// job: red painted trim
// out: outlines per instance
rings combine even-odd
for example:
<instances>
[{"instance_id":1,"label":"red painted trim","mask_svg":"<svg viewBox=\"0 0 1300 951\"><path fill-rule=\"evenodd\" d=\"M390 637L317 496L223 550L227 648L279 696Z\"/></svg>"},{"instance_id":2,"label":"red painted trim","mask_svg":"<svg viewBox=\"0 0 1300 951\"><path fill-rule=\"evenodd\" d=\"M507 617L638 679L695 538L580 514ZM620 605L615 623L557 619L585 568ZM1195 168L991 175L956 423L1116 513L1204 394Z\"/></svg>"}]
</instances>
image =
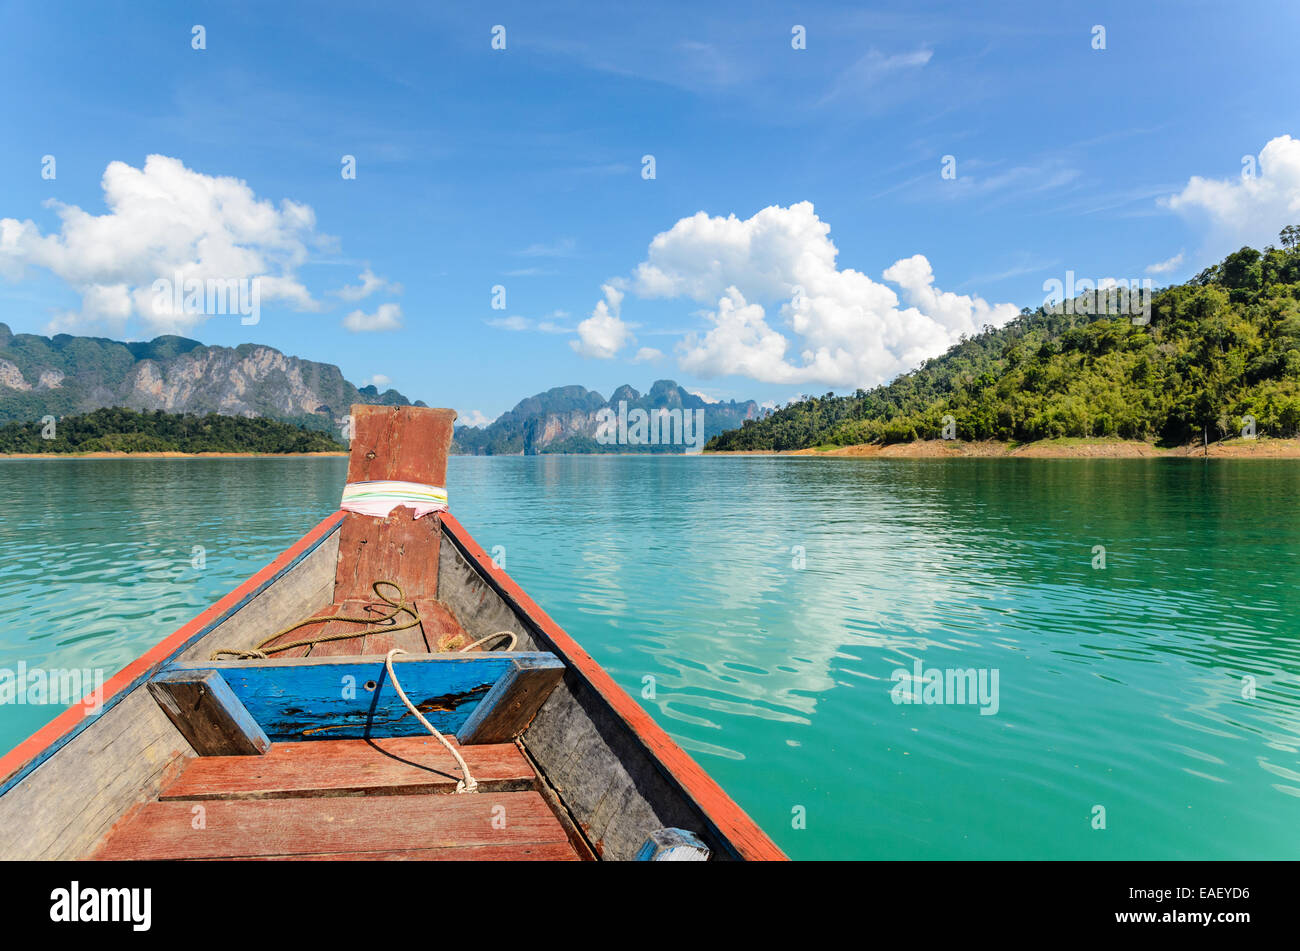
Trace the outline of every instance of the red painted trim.
<instances>
[{"instance_id":1,"label":"red painted trim","mask_svg":"<svg viewBox=\"0 0 1300 951\"><path fill-rule=\"evenodd\" d=\"M338 525L344 513L336 512L323 520L302 538L242 584L108 679L103 686L101 702L106 706L119 694L127 690L153 667L167 660L185 646L189 640L232 608L249 598ZM5 782L52 746L87 722L82 702L68 707L52 721L0 758L0 782Z\"/></svg>"},{"instance_id":2,"label":"red painted trim","mask_svg":"<svg viewBox=\"0 0 1300 951\"><path fill-rule=\"evenodd\" d=\"M565 661L579 672L627 725L632 732L736 851L739 857L748 860L785 860L786 856L766 834L684 750L612 679L608 673L553 620L501 569L497 567L464 527L447 511L439 516L447 530L476 564L538 627Z\"/></svg>"}]
</instances>

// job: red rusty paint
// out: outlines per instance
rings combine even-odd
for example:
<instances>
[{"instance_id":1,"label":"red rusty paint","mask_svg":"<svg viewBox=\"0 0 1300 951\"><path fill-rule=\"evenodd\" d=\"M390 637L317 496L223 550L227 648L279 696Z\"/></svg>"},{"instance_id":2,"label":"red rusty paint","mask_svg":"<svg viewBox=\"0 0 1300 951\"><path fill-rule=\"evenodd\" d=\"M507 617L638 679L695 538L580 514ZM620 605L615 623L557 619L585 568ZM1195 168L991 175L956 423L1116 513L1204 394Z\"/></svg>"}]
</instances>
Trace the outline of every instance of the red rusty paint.
<instances>
[{"instance_id":1,"label":"red rusty paint","mask_svg":"<svg viewBox=\"0 0 1300 951\"><path fill-rule=\"evenodd\" d=\"M447 531L470 557L482 574L491 578L501 591L532 621L551 643L550 648L570 666L578 671L626 724L650 754L731 845L740 857L747 860L785 860L786 856L762 830L721 788L601 667L502 570L498 568L463 526L448 512L440 516Z\"/></svg>"},{"instance_id":2,"label":"red rusty paint","mask_svg":"<svg viewBox=\"0 0 1300 951\"><path fill-rule=\"evenodd\" d=\"M112 676L103 685L101 701L106 706L112 698L124 693L153 667L168 660L202 630L250 598L262 587L337 526L344 514L340 512L330 515L274 560L235 589ZM53 745L61 745L61 741L86 721L83 704L76 704L65 710L53 720L0 758L0 781L6 781Z\"/></svg>"}]
</instances>

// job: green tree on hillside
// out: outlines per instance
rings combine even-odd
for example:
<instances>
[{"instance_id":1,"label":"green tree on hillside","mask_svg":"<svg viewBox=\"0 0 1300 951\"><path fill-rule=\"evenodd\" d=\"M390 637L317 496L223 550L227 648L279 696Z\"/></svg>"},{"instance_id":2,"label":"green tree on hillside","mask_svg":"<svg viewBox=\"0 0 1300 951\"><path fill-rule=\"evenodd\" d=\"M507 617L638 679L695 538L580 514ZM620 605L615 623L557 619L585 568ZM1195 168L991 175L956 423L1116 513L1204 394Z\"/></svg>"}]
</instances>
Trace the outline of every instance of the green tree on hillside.
<instances>
[{"instance_id":1,"label":"green tree on hillside","mask_svg":"<svg viewBox=\"0 0 1300 951\"><path fill-rule=\"evenodd\" d=\"M1235 436L1247 414L1255 418L1257 433L1288 438L1300 434L1300 226L1283 228L1278 247L1240 249L1186 283L1161 290L1153 296L1150 323L1136 326L1128 316L1027 310L1003 327L984 331L886 385L838 397L831 394L805 399L713 438L710 450L788 450L820 445L903 442L939 438L945 414L954 417L959 439L1024 441L1061 437L1107 437L1181 443Z\"/></svg>"}]
</instances>

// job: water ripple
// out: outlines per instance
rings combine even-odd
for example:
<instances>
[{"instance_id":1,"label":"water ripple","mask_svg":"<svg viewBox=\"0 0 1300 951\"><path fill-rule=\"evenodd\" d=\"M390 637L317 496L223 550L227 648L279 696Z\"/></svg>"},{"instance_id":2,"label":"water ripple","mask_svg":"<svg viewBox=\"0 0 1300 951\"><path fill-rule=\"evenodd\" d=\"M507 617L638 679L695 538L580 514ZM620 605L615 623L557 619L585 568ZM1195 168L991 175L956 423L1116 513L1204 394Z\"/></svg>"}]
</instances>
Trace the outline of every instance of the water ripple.
<instances>
[{"instance_id":1,"label":"water ripple","mask_svg":"<svg viewBox=\"0 0 1300 951\"><path fill-rule=\"evenodd\" d=\"M1300 851L1300 523L1289 504L1300 489L1300 468L1288 462L767 459L763 458L518 457L452 459L451 507L487 550L502 545L508 570L793 856L906 858L1294 858ZM344 460L0 462L0 646L5 664L119 667L249 575L336 506ZM978 704L898 704L891 697L897 674L923 668L997 671L997 713L982 716ZM0 737L14 743L52 712L0 706ZM1092 828L1095 808L1105 809L1106 829ZM790 817L802 807L808 827L795 829ZM192 566L196 545L205 551L205 568Z\"/></svg>"}]
</instances>

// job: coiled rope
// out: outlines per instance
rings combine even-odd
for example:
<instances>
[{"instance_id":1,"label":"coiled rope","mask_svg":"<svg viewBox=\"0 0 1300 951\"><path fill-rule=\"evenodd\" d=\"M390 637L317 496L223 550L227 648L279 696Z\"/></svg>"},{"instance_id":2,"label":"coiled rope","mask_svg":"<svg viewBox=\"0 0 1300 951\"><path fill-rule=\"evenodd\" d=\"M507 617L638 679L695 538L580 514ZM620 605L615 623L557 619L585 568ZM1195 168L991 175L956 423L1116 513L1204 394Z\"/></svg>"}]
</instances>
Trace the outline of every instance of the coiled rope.
<instances>
[{"instance_id":1,"label":"coiled rope","mask_svg":"<svg viewBox=\"0 0 1300 951\"><path fill-rule=\"evenodd\" d=\"M221 649L210 654L210 660L219 660L225 656L241 659L266 659L269 655L298 647L313 646L320 643L361 637L373 633L390 633L415 627L422 622L414 603L408 602L401 586L391 580L379 580L372 583L372 590L378 598L393 609L388 615L357 617L338 615L307 618L283 629L268 637L251 650ZM431 734L435 736L452 755L460 768L463 778L457 782L455 793L472 793L477 791L478 785L459 750L425 718L404 692L393 669L392 660L395 655L409 653L399 648L392 648L385 657L385 667L395 691L406 707ZM302 627L336 621L376 625L365 630L325 635L269 646L280 637ZM458 652L466 652L489 641L504 637L510 640L505 650L513 651L519 642L515 632L503 630L484 636L461 648ZM380 589L382 585L396 590L396 599L388 597ZM390 624L402 613L409 615L410 620L400 624Z\"/></svg>"},{"instance_id":2,"label":"coiled rope","mask_svg":"<svg viewBox=\"0 0 1300 951\"><path fill-rule=\"evenodd\" d=\"M270 655L298 647L309 647L321 643L362 637L372 633L391 633L418 626L422 620L414 604L407 601L402 587L391 580L379 580L372 583L372 590L377 598L394 609L389 613L381 616L372 615L361 617L335 615L307 618L285 628L266 638L253 649L219 649L210 654L210 660L219 660L226 656L236 659L266 659ZM377 625L363 631L347 631L268 646L284 635L302 627L334 621ZM519 639L512 631L496 631L459 649L462 653L495 638L508 637L511 641L505 650L514 651ZM380 589L382 585L396 590L396 600L387 596ZM389 625L402 613L409 615L410 620L400 624Z\"/></svg>"},{"instance_id":3,"label":"coiled rope","mask_svg":"<svg viewBox=\"0 0 1300 951\"><path fill-rule=\"evenodd\" d=\"M414 606L406 601L403 589L393 581L379 580L372 583L372 590L377 598L393 608L391 613L378 617L373 615L362 617L339 615L307 618L285 628L265 639L251 650L223 649L212 652L210 660L219 660L224 656L240 659L264 659L272 654L298 647L308 646L331 641L361 637L371 633L394 632L411 628L420 623L420 617ZM343 632L290 642L268 647L272 642L286 634L305 626L327 623L333 621L368 624L375 623L376 627L358 632ZM410 620L399 625L383 626L404 612L410 616ZM381 586L389 586L397 591L397 600L388 597L380 590Z\"/></svg>"}]
</instances>

